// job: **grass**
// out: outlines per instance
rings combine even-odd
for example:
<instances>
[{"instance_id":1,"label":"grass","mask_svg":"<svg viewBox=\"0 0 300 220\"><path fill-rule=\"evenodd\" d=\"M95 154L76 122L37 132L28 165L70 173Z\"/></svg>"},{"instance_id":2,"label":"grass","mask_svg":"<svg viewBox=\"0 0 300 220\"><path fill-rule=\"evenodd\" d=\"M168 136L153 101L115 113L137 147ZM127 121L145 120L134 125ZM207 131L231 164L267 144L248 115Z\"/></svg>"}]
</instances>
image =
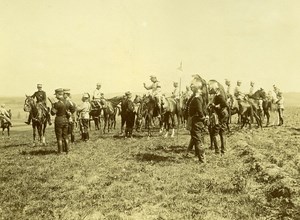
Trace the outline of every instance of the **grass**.
<instances>
[{"instance_id":1,"label":"grass","mask_svg":"<svg viewBox=\"0 0 300 220\"><path fill-rule=\"evenodd\" d=\"M28 129L20 131L13 127L11 139L3 139L0 144L0 219L300 219L299 156L299 118L292 117L299 108L287 108L285 117L286 125L282 127L272 127L263 129L239 130L233 125L234 132L228 136L226 153L223 157L217 156L210 150L206 150L208 164L199 165L193 156L185 157L185 150L190 136L185 130L181 129L176 139L165 139L157 134L149 140L141 134L134 139L125 139L115 138L113 134L101 135L96 131L91 131L91 140L87 143L77 140L68 155L57 155L53 127L47 128L47 146L31 147L32 130ZM209 139L206 135L206 148Z\"/></svg>"}]
</instances>

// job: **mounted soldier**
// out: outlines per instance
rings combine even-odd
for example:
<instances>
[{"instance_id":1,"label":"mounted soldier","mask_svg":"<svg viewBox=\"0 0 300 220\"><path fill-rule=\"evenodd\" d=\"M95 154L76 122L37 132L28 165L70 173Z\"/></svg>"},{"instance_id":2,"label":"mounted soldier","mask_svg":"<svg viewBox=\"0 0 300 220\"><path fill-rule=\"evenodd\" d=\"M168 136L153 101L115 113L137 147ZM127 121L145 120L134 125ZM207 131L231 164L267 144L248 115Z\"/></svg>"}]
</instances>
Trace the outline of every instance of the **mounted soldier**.
<instances>
[{"instance_id":1,"label":"mounted soldier","mask_svg":"<svg viewBox=\"0 0 300 220\"><path fill-rule=\"evenodd\" d=\"M92 102L94 106L92 107L98 108L96 107L101 107L101 100L103 100L103 94L100 89L101 89L101 84L99 83L96 84L96 89L93 91Z\"/></svg>"},{"instance_id":2,"label":"mounted soldier","mask_svg":"<svg viewBox=\"0 0 300 220\"><path fill-rule=\"evenodd\" d=\"M37 84L37 89L39 90L35 92L31 97L36 99L36 104L40 104L44 109L46 113L47 120L49 125L52 125L51 121L50 112L47 106L47 101L46 92L42 90L42 84ZM31 122L32 118L32 114L30 111L28 119L25 123L29 125Z\"/></svg>"},{"instance_id":3,"label":"mounted soldier","mask_svg":"<svg viewBox=\"0 0 300 220\"><path fill-rule=\"evenodd\" d=\"M152 82L152 84L150 86L146 86L145 82L144 85L143 83L145 89L150 90L151 90L151 94L152 98L154 98L156 101L158 112L159 117L161 114L161 104L162 106L161 99L161 87L159 82L156 77L156 76L151 75L150 78L150 79Z\"/></svg>"}]
</instances>

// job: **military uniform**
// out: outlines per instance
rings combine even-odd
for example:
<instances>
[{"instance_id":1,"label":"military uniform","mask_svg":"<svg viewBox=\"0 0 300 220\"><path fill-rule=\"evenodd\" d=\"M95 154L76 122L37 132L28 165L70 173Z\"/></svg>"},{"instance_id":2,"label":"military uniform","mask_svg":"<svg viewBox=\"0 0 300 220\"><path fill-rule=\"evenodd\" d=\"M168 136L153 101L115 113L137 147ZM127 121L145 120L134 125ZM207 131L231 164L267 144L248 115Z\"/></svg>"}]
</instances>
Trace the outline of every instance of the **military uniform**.
<instances>
[{"instance_id":1,"label":"military uniform","mask_svg":"<svg viewBox=\"0 0 300 220\"><path fill-rule=\"evenodd\" d=\"M68 121L68 135L70 135L71 141L71 143L74 143L75 141L75 136L74 132L75 126L75 116L74 112L68 112L68 117L67 115ZM76 104L71 100L70 95L70 90L68 89L64 89L65 99L70 106L76 110Z\"/></svg>"},{"instance_id":2,"label":"military uniform","mask_svg":"<svg viewBox=\"0 0 300 220\"><path fill-rule=\"evenodd\" d=\"M89 140L89 134L88 130L89 122L89 113L91 109L91 106L89 102L88 103L88 98L89 98L87 94L84 94L82 99L83 103L77 109L78 114L79 112L80 131L81 129L82 140L87 141Z\"/></svg>"},{"instance_id":3,"label":"military uniform","mask_svg":"<svg viewBox=\"0 0 300 220\"><path fill-rule=\"evenodd\" d=\"M131 93L129 92L126 93L127 97L126 104L126 110L125 108L126 113L126 117L125 118L126 122L125 137L132 137L133 127L134 127L135 115L135 110L133 101L131 99Z\"/></svg>"},{"instance_id":4,"label":"military uniform","mask_svg":"<svg viewBox=\"0 0 300 220\"><path fill-rule=\"evenodd\" d=\"M161 103L162 105L161 98L162 100L161 93L161 86L159 82L156 78L155 76L150 76L151 79L153 83L149 86L146 86L144 83L144 88L148 90L151 90L151 96L155 98L156 100L159 113L160 115L161 111Z\"/></svg>"},{"instance_id":5,"label":"military uniform","mask_svg":"<svg viewBox=\"0 0 300 220\"><path fill-rule=\"evenodd\" d=\"M283 123L283 119L284 103L284 99L280 91L277 96L278 100L276 101L278 114L279 116L279 124L277 125L281 126Z\"/></svg>"},{"instance_id":6,"label":"military uniform","mask_svg":"<svg viewBox=\"0 0 300 220\"><path fill-rule=\"evenodd\" d=\"M72 105L66 100L62 98L57 101L58 102L53 103L53 105L51 109L51 115L55 115L55 132L58 144L58 153L61 153L61 151L65 151L67 154L69 150L68 147L68 118L69 114L68 112L74 113L76 108ZM62 89L58 89L57 88L56 93L63 94L63 90ZM64 145L64 150L63 148Z\"/></svg>"},{"instance_id":7,"label":"military uniform","mask_svg":"<svg viewBox=\"0 0 300 220\"><path fill-rule=\"evenodd\" d=\"M198 158L200 162L204 162L204 157L203 138L202 134L204 127L204 117L203 104L203 100L201 95L195 94L197 95L192 95L192 96L188 101L188 116L191 124L190 127L190 132L191 138L188 149L191 149L194 145L195 147L195 153Z\"/></svg>"},{"instance_id":8,"label":"military uniform","mask_svg":"<svg viewBox=\"0 0 300 220\"><path fill-rule=\"evenodd\" d=\"M10 126L12 126L11 119L11 114L5 109L5 105L3 103L0 107L0 119L1 117L6 121L7 121Z\"/></svg>"}]
</instances>

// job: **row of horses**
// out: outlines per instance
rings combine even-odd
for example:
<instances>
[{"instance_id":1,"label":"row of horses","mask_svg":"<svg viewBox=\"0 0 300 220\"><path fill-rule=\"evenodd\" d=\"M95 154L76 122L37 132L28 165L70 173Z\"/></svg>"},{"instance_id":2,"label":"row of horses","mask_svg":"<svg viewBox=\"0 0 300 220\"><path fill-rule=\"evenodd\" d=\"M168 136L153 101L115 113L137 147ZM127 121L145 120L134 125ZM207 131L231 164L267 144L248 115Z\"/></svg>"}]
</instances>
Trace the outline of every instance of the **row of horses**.
<instances>
[{"instance_id":1,"label":"row of horses","mask_svg":"<svg viewBox=\"0 0 300 220\"><path fill-rule=\"evenodd\" d=\"M135 112L135 128L139 131L143 128L147 131L148 137L151 137L158 121L160 132L166 129L165 138L169 135L170 128L172 130L171 137L174 137L176 127L180 125L185 125L187 121L187 108L186 104L189 97L185 95L183 95L178 99L162 96L162 103L160 107L160 115L158 112L157 100L150 95L143 95L145 96L136 95L133 101L136 107ZM274 100L268 99L266 92L262 89L255 92L251 97L237 102L233 102L231 97L226 94L224 87L217 80L212 80L206 81L199 76L198 76L203 85L202 89L203 107L204 109L208 109L212 97L209 92L211 88L218 88L221 94L228 102L229 109L228 110L229 114L227 124L227 129L230 130L231 115L238 114L241 122L241 128L248 124L251 126L251 118L252 114L256 121L258 127L262 128L262 123L265 116L267 119L267 125L269 124L270 116L270 109ZM110 99L102 100L100 104L96 102L91 101L90 119L94 122L96 130L100 130L104 133L109 132L116 127L116 119L117 115L121 115L121 130L123 130L127 116L124 107L127 100L125 96L117 96ZM33 139L35 142L37 130L40 141L45 145L45 130L47 126L47 122L45 108L36 103L32 97L28 96L27 95L24 106L24 111L31 112L33 117L32 123L33 131ZM209 113L209 116L214 115Z\"/></svg>"}]
</instances>

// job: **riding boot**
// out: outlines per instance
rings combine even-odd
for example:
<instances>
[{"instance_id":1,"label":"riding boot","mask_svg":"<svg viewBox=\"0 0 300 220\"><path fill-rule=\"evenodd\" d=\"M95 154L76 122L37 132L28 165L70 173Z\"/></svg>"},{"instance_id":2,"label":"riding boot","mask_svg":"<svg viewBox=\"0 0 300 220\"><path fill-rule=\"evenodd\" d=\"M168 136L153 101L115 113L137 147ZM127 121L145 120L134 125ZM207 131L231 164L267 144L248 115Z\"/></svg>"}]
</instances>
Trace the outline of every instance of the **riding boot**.
<instances>
[{"instance_id":1,"label":"riding boot","mask_svg":"<svg viewBox=\"0 0 300 220\"><path fill-rule=\"evenodd\" d=\"M222 133L220 134L221 146L221 154L224 154L225 153L226 141L226 137L224 135L226 134Z\"/></svg>"},{"instance_id":2,"label":"riding boot","mask_svg":"<svg viewBox=\"0 0 300 220\"><path fill-rule=\"evenodd\" d=\"M89 141L89 133L86 133L86 141Z\"/></svg>"},{"instance_id":3,"label":"riding boot","mask_svg":"<svg viewBox=\"0 0 300 220\"><path fill-rule=\"evenodd\" d=\"M58 148L58 152L56 153L60 154L62 151L62 146L63 148L62 144L62 140L58 140L57 143Z\"/></svg>"},{"instance_id":4,"label":"riding boot","mask_svg":"<svg viewBox=\"0 0 300 220\"><path fill-rule=\"evenodd\" d=\"M215 152L215 154L219 154L220 153L218 145L217 137L215 134L213 137L213 141Z\"/></svg>"},{"instance_id":5,"label":"riding boot","mask_svg":"<svg viewBox=\"0 0 300 220\"><path fill-rule=\"evenodd\" d=\"M74 143L75 142L75 138L74 134L71 134L71 143Z\"/></svg>"},{"instance_id":6,"label":"riding boot","mask_svg":"<svg viewBox=\"0 0 300 220\"><path fill-rule=\"evenodd\" d=\"M192 138L191 138L187 148L186 155L187 156L188 156L189 152L193 150L194 142Z\"/></svg>"},{"instance_id":7,"label":"riding boot","mask_svg":"<svg viewBox=\"0 0 300 220\"><path fill-rule=\"evenodd\" d=\"M69 151L69 147L68 144L69 140L67 139L65 140L64 141L64 153L65 151L67 155Z\"/></svg>"},{"instance_id":8,"label":"riding boot","mask_svg":"<svg viewBox=\"0 0 300 220\"><path fill-rule=\"evenodd\" d=\"M85 139L85 133L81 133L81 140L84 141Z\"/></svg>"},{"instance_id":9,"label":"riding boot","mask_svg":"<svg viewBox=\"0 0 300 220\"><path fill-rule=\"evenodd\" d=\"M196 155L198 158L200 163L206 163L205 154L203 147L203 145L202 147L200 141L197 141L195 144L195 151Z\"/></svg>"}]
</instances>

